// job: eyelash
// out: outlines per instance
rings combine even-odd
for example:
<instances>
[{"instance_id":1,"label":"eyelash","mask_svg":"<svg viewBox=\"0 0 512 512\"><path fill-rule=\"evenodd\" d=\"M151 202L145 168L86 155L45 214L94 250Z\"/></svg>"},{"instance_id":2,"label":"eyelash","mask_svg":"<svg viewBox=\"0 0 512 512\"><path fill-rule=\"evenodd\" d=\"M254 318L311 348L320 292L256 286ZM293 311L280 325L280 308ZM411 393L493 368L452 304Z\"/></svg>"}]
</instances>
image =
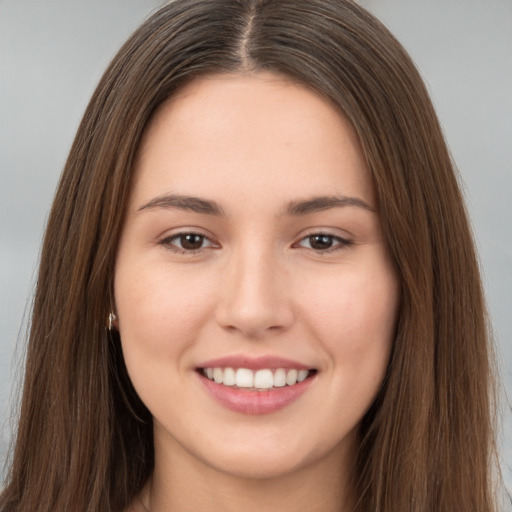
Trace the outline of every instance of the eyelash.
<instances>
[{"instance_id":1,"label":"eyelash","mask_svg":"<svg viewBox=\"0 0 512 512\"><path fill-rule=\"evenodd\" d=\"M184 254L195 254L201 251L206 248L214 247L215 249L216 246L207 236L201 233L193 232L182 232L170 236L165 238L161 240L160 244L172 251L177 253ZM177 240L181 240L182 245L185 238L190 236L197 237L201 237L201 242L208 241L210 242L210 246L206 247L202 247L195 249L186 249L186 248L177 246L174 242Z\"/></svg>"},{"instance_id":2,"label":"eyelash","mask_svg":"<svg viewBox=\"0 0 512 512\"><path fill-rule=\"evenodd\" d=\"M345 249L349 247L353 244L352 240L328 233L320 232L316 232L307 235L292 246L297 247L302 247L300 244L305 241L309 240L310 247L305 249L310 249L319 254L326 254L338 251ZM311 238L328 238L333 244L337 243L334 247L332 246L322 250L311 247Z\"/></svg>"},{"instance_id":3,"label":"eyelash","mask_svg":"<svg viewBox=\"0 0 512 512\"><path fill-rule=\"evenodd\" d=\"M159 242L160 244L172 251L181 254L193 255L198 253L207 248L218 248L218 246L205 235L201 233L193 232L181 232L165 238ZM327 254L345 249L353 245L353 241L333 234L321 232L316 232L307 235L291 246L295 248L302 248L311 250L318 254ZM184 238L193 236L201 238L201 246L204 241L208 241L210 245L206 247L200 247L196 249L187 249L183 247ZM331 244L337 243L334 247L330 247L323 249L314 249L311 245L312 238L328 238ZM308 240L310 247L303 247L301 243ZM174 242L178 240L181 240L181 247L177 246Z\"/></svg>"}]
</instances>

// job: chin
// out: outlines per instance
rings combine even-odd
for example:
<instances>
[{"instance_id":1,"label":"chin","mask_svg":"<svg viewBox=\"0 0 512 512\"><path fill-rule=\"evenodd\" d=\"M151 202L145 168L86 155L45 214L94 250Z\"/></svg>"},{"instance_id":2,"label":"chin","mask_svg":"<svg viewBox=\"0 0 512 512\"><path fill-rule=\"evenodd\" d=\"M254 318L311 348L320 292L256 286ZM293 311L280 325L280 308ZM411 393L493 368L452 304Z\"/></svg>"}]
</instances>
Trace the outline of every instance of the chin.
<instances>
[{"instance_id":1,"label":"chin","mask_svg":"<svg viewBox=\"0 0 512 512\"><path fill-rule=\"evenodd\" d=\"M357 428L340 440L326 440L315 443L308 443L308 439L285 439L275 436L272 441L256 443L253 438L251 443L246 442L241 445L231 444L229 450L225 450L220 446L215 449L215 453L209 452L207 457L202 460L214 470L233 477L252 480L280 479L319 467L339 467L343 460L346 464L355 453L357 446Z\"/></svg>"},{"instance_id":2,"label":"chin","mask_svg":"<svg viewBox=\"0 0 512 512\"><path fill-rule=\"evenodd\" d=\"M209 464L213 469L226 475L240 479L257 481L257 480L280 479L294 474L311 465L309 461L296 459L292 460L282 454L260 454L254 454L254 457L248 458L245 456L236 456L230 457L220 463L216 460L213 464L211 460Z\"/></svg>"}]
</instances>

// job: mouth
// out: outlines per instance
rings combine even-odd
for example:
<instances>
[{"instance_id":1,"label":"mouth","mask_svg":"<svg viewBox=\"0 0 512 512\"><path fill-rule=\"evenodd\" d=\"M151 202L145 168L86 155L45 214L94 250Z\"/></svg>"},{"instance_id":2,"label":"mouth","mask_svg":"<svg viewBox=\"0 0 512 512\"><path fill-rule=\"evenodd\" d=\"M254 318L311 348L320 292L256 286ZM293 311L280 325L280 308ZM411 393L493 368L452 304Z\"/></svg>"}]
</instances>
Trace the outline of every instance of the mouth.
<instances>
[{"instance_id":1,"label":"mouth","mask_svg":"<svg viewBox=\"0 0 512 512\"><path fill-rule=\"evenodd\" d=\"M299 401L301 396L314 386L318 370L307 366L301 363L284 358L271 356L249 357L241 355L235 355L202 362L195 369L205 391L220 405L234 412L251 415L263 415L277 412Z\"/></svg>"},{"instance_id":2,"label":"mouth","mask_svg":"<svg viewBox=\"0 0 512 512\"><path fill-rule=\"evenodd\" d=\"M200 375L217 384L231 388L247 391L253 391L266 392L295 386L316 374L317 369L293 368L262 368L255 370L242 367L237 368L233 367L209 366L196 369Z\"/></svg>"}]
</instances>

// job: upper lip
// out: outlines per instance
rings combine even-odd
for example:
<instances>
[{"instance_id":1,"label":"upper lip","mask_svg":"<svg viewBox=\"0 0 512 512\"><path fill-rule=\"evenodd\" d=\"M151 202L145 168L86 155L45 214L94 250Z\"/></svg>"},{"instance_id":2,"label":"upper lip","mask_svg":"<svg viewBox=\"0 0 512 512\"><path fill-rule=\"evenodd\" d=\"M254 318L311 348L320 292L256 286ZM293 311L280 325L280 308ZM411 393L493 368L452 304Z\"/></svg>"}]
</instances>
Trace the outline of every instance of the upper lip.
<instances>
[{"instance_id":1,"label":"upper lip","mask_svg":"<svg viewBox=\"0 0 512 512\"><path fill-rule=\"evenodd\" d=\"M303 369L307 370L312 369L312 367L287 358L269 355L260 356L256 357L240 355L231 355L205 361L197 365L197 368L225 368L229 367L236 368L245 368L253 370L266 369L277 369L281 368L286 369Z\"/></svg>"}]
</instances>

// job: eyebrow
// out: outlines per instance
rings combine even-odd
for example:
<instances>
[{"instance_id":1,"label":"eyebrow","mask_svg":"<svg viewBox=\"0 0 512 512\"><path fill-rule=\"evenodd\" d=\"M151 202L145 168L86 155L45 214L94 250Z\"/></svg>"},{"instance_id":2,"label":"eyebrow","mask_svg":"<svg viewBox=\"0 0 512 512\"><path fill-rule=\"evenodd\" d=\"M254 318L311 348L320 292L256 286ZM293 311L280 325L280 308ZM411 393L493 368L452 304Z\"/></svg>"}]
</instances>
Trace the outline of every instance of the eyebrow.
<instances>
[{"instance_id":1,"label":"eyebrow","mask_svg":"<svg viewBox=\"0 0 512 512\"><path fill-rule=\"evenodd\" d=\"M176 194L166 194L152 199L138 208L138 211L157 208L173 208L201 214L219 216L227 216L222 208L217 202L192 196ZM291 201L284 210L285 215L294 216L301 216L333 208L347 207L348 206L361 208L372 212L376 212L376 210L360 198L344 196L320 196L305 200Z\"/></svg>"},{"instance_id":2,"label":"eyebrow","mask_svg":"<svg viewBox=\"0 0 512 512\"><path fill-rule=\"evenodd\" d=\"M307 200L297 201L293 201L289 203L286 209L286 214L293 216L307 215L308 214L333 208L345 207L349 206L361 208L372 212L376 212L376 209L372 207L367 203L361 199L356 197L340 196L322 196L320 197L315 197Z\"/></svg>"},{"instance_id":3,"label":"eyebrow","mask_svg":"<svg viewBox=\"0 0 512 512\"><path fill-rule=\"evenodd\" d=\"M156 208L173 208L202 214L220 216L226 216L221 206L216 202L192 196L173 194L169 194L156 197L138 208L138 211Z\"/></svg>"}]
</instances>

